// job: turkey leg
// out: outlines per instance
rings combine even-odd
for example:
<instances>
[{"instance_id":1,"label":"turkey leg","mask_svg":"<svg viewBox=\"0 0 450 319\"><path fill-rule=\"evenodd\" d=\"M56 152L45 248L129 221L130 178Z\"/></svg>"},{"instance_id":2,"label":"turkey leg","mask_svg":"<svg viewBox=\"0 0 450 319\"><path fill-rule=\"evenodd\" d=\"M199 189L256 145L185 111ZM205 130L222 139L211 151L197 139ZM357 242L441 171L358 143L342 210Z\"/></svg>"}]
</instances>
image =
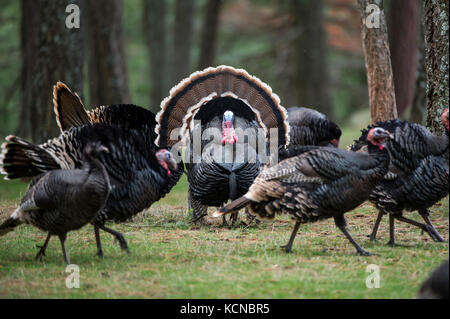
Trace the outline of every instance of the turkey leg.
<instances>
[{"instance_id":1,"label":"turkey leg","mask_svg":"<svg viewBox=\"0 0 450 319\"><path fill-rule=\"evenodd\" d=\"M393 247L395 246L395 219L393 215L391 213L389 216L389 227L390 239L388 243L387 244Z\"/></svg>"},{"instance_id":2,"label":"turkey leg","mask_svg":"<svg viewBox=\"0 0 450 319\"><path fill-rule=\"evenodd\" d=\"M49 241L51 237L51 235L49 232L43 245L44 246L41 246L39 251L35 258L35 260L38 260L42 262L43 256L45 256L45 252L48 245Z\"/></svg>"},{"instance_id":3,"label":"turkey leg","mask_svg":"<svg viewBox=\"0 0 450 319\"><path fill-rule=\"evenodd\" d=\"M423 224L410 219L406 218L402 216L394 216L395 218L406 223L416 226L420 228L428 234L433 240L434 241L440 241L432 231L430 226L428 225Z\"/></svg>"},{"instance_id":4,"label":"turkey leg","mask_svg":"<svg viewBox=\"0 0 450 319\"><path fill-rule=\"evenodd\" d=\"M441 237L437 231L429 218L430 213L428 209L423 209L419 210L419 213L422 217L426 223L427 225L431 227L431 233L432 231L434 235L438 242L444 242L445 240Z\"/></svg>"},{"instance_id":5,"label":"turkey leg","mask_svg":"<svg viewBox=\"0 0 450 319\"><path fill-rule=\"evenodd\" d=\"M121 249L129 253L129 250L128 245L124 237L121 233L109 228L105 227L106 226L101 226L100 229L113 235L119 242Z\"/></svg>"},{"instance_id":6,"label":"turkey leg","mask_svg":"<svg viewBox=\"0 0 450 319\"><path fill-rule=\"evenodd\" d=\"M285 245L280 247L280 248L285 249L286 253L292 253L292 246L297 233L301 223L297 221L294 227L293 231L290 237L289 242Z\"/></svg>"},{"instance_id":7,"label":"turkey leg","mask_svg":"<svg viewBox=\"0 0 450 319\"><path fill-rule=\"evenodd\" d=\"M65 244L66 238L66 234L63 234L58 236L60 240L63 254L64 259L67 265L68 264L69 266L70 262L70 261L66 251Z\"/></svg>"},{"instance_id":8,"label":"turkey leg","mask_svg":"<svg viewBox=\"0 0 450 319\"><path fill-rule=\"evenodd\" d=\"M347 238L354 246L356 249L358 254L365 256L371 256L372 254L364 250L352 237L348 231L346 227L347 225L345 218L341 215L342 216L334 217L334 220L336 225L343 233Z\"/></svg>"},{"instance_id":9,"label":"turkey leg","mask_svg":"<svg viewBox=\"0 0 450 319\"><path fill-rule=\"evenodd\" d=\"M380 211L377 217L377 219L375 223L374 227L370 236L370 241L375 241L376 239L377 232L379 228L380 223L385 213L381 211Z\"/></svg>"},{"instance_id":10,"label":"turkey leg","mask_svg":"<svg viewBox=\"0 0 450 319\"><path fill-rule=\"evenodd\" d=\"M96 226L94 226L95 238L96 239L97 251L96 255L101 258L105 257L104 256L103 250L102 248L100 235L99 228Z\"/></svg>"}]
</instances>

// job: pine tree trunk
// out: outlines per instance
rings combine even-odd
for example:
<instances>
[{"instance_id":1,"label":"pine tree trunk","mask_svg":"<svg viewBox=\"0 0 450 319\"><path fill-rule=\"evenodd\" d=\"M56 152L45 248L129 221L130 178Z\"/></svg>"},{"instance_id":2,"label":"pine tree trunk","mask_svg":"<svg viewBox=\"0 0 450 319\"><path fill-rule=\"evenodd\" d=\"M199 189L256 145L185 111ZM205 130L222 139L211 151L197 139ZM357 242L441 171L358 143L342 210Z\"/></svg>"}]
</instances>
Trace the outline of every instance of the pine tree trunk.
<instances>
[{"instance_id":1,"label":"pine tree trunk","mask_svg":"<svg viewBox=\"0 0 450 319\"><path fill-rule=\"evenodd\" d=\"M88 24L88 37L89 71L90 104L93 106L112 104L130 103L131 101L128 83L127 67L126 62L122 22L123 8L122 0L98 0L92 1L88 0L86 3L86 8L85 12Z\"/></svg>"},{"instance_id":2,"label":"pine tree trunk","mask_svg":"<svg viewBox=\"0 0 450 319\"><path fill-rule=\"evenodd\" d=\"M58 135L60 131L57 127L53 110L53 85L58 81L64 82L72 89L82 96L83 79L82 75L83 67L83 46L81 29L70 29L66 27L65 21L68 14L65 10L68 4L80 5L80 0L22 0L21 44L22 48L22 90L20 120L17 134L38 143Z\"/></svg>"},{"instance_id":3,"label":"pine tree trunk","mask_svg":"<svg viewBox=\"0 0 450 319\"><path fill-rule=\"evenodd\" d=\"M426 77L425 60L424 26L422 20L423 10L421 10L421 6L419 7L420 15L420 22L418 48L418 56L417 73L415 86L413 103L411 109L409 120L415 123L418 123L425 126L426 114L426 106L427 102L426 95L426 89L427 81Z\"/></svg>"},{"instance_id":4,"label":"pine tree trunk","mask_svg":"<svg viewBox=\"0 0 450 319\"><path fill-rule=\"evenodd\" d=\"M424 6L426 57L427 89L427 126L434 132L439 133L443 132L443 128L441 118L441 114L444 108L448 107L449 99L449 36L448 32L449 28L449 4L448 0L425 0Z\"/></svg>"},{"instance_id":5,"label":"pine tree trunk","mask_svg":"<svg viewBox=\"0 0 450 319\"><path fill-rule=\"evenodd\" d=\"M327 59L326 36L324 28L324 8L322 0L294 0L292 3L292 10L295 17L294 26L296 35L293 40L293 48L290 59L293 63L295 70L293 82L293 90L292 94L296 95L297 105L314 108L325 114L330 118L334 117L330 96L329 73Z\"/></svg>"},{"instance_id":6,"label":"pine tree trunk","mask_svg":"<svg viewBox=\"0 0 450 319\"><path fill-rule=\"evenodd\" d=\"M222 0L208 0L206 4L204 15L200 48L200 56L198 65L198 69L201 70L205 68L210 66L214 66L215 55L217 39L217 34L219 23L219 18Z\"/></svg>"},{"instance_id":7,"label":"pine tree trunk","mask_svg":"<svg viewBox=\"0 0 450 319\"><path fill-rule=\"evenodd\" d=\"M150 110L154 112L158 112L160 107L161 102L168 93L167 74L167 59L166 61L167 51L166 39L167 31L166 29L167 5L166 1L156 0L144 0L143 5L143 30L149 53L149 64L150 68L149 72L151 85L150 90Z\"/></svg>"},{"instance_id":8,"label":"pine tree trunk","mask_svg":"<svg viewBox=\"0 0 450 319\"><path fill-rule=\"evenodd\" d=\"M418 47L419 19L419 2L414 0L413 1L391 0L389 34L389 41L391 52L392 72L393 70L397 111L399 116L403 114L405 110L411 107L413 102L416 76L416 71Z\"/></svg>"},{"instance_id":9,"label":"pine tree trunk","mask_svg":"<svg viewBox=\"0 0 450 319\"><path fill-rule=\"evenodd\" d=\"M171 81L170 86L174 86L183 79L187 77L191 72L191 51L193 35L193 25L195 9L195 0L176 0L175 7L175 19L173 43L172 49L171 74Z\"/></svg>"},{"instance_id":10,"label":"pine tree trunk","mask_svg":"<svg viewBox=\"0 0 450 319\"><path fill-rule=\"evenodd\" d=\"M362 24L362 38L367 76L370 109L372 122L383 121L398 118L397 114L394 84L388 40L387 28L382 0L358 0ZM376 5L379 11L373 15L374 10L366 14L366 10L370 4ZM368 26L367 21L373 17L376 24Z\"/></svg>"}]
</instances>

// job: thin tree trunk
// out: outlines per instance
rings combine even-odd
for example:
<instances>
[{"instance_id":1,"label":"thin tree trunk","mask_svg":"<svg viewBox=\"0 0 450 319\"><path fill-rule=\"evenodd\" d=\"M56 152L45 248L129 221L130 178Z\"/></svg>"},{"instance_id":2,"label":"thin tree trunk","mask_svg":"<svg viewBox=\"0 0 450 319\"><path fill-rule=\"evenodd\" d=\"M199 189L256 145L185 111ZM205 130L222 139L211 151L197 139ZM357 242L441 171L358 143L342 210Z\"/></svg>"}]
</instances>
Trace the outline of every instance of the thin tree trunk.
<instances>
[{"instance_id":1,"label":"thin tree trunk","mask_svg":"<svg viewBox=\"0 0 450 319\"><path fill-rule=\"evenodd\" d=\"M386 24L383 4L383 0L358 0L360 10L362 25L362 38L367 76L369 96L369 102L372 122L383 121L397 118L397 114L394 84ZM370 5L375 5L377 9L373 9ZM370 13L365 13L367 8Z\"/></svg>"},{"instance_id":2,"label":"thin tree trunk","mask_svg":"<svg viewBox=\"0 0 450 319\"><path fill-rule=\"evenodd\" d=\"M21 108L19 120L18 134L22 137L29 139L35 142L41 142L58 135L58 131L53 110L53 85L58 81L62 81L82 96L83 47L81 29L74 28L70 29L66 27L65 21L68 14L64 10L70 3L80 6L81 0L22 0L21 42L22 50L22 86Z\"/></svg>"},{"instance_id":3,"label":"thin tree trunk","mask_svg":"<svg viewBox=\"0 0 450 319\"><path fill-rule=\"evenodd\" d=\"M200 56L198 65L198 69L200 70L210 66L214 66L215 54L216 53L217 35L219 23L219 19L222 2L221 0L208 0L206 4L204 15L200 48Z\"/></svg>"},{"instance_id":4,"label":"thin tree trunk","mask_svg":"<svg viewBox=\"0 0 450 319\"><path fill-rule=\"evenodd\" d=\"M411 109L410 115L409 117L410 121L424 125L425 125L426 113L426 106L427 102L426 95L426 86L427 84L425 64L425 54L424 31L424 27L422 21L423 12L420 5L419 9L421 17L420 16L420 21L418 48L418 56L417 73L413 103Z\"/></svg>"},{"instance_id":5,"label":"thin tree trunk","mask_svg":"<svg viewBox=\"0 0 450 319\"><path fill-rule=\"evenodd\" d=\"M419 23L419 2L416 0L411 1L395 0L391 0L390 20L389 31L389 41L391 52L392 69L394 77L395 95L398 115L402 115L413 103L416 75L417 68L414 67L417 63Z\"/></svg>"},{"instance_id":6,"label":"thin tree trunk","mask_svg":"<svg viewBox=\"0 0 450 319\"><path fill-rule=\"evenodd\" d=\"M327 59L326 36L324 28L324 6L322 0L292 0L292 9L294 16L294 27L296 35L293 39L293 49L291 55L291 59L296 72L294 73L293 90L292 94L296 95L297 105L301 106L312 107L324 113L330 118L334 118L333 109L331 104L328 66Z\"/></svg>"},{"instance_id":7,"label":"thin tree trunk","mask_svg":"<svg viewBox=\"0 0 450 319\"><path fill-rule=\"evenodd\" d=\"M156 113L159 111L161 101L168 94L167 85L167 58L166 60L167 52L166 36L167 32L166 28L167 22L167 5L166 1L156 0L144 0L143 5L143 31L148 49L150 71L149 69L151 87L150 88L150 110Z\"/></svg>"},{"instance_id":8,"label":"thin tree trunk","mask_svg":"<svg viewBox=\"0 0 450 319\"><path fill-rule=\"evenodd\" d=\"M444 131L441 120L441 114L444 108L448 107L449 99L449 36L448 32L449 28L449 4L448 0L425 0L424 5L426 56L427 90L427 126L434 132L440 133Z\"/></svg>"},{"instance_id":9,"label":"thin tree trunk","mask_svg":"<svg viewBox=\"0 0 450 319\"><path fill-rule=\"evenodd\" d=\"M96 106L106 104L111 104L130 103L131 100L129 91L122 22L123 8L122 0L87 0L85 11L89 28L87 37L89 45L88 51L89 55L89 72L90 104Z\"/></svg>"},{"instance_id":10,"label":"thin tree trunk","mask_svg":"<svg viewBox=\"0 0 450 319\"><path fill-rule=\"evenodd\" d=\"M175 7L175 23L174 28L173 47L171 69L171 87L189 75L191 71L191 51L193 36L193 25L195 9L195 0L176 0Z\"/></svg>"}]
</instances>

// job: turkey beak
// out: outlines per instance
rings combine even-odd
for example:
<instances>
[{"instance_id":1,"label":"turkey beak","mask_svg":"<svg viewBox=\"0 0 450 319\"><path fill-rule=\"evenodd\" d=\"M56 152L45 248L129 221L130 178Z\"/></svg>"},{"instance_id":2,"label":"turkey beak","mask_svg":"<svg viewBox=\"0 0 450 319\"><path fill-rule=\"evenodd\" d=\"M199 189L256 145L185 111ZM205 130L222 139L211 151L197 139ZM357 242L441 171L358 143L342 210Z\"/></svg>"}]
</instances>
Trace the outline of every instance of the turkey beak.
<instances>
[{"instance_id":1,"label":"turkey beak","mask_svg":"<svg viewBox=\"0 0 450 319\"><path fill-rule=\"evenodd\" d=\"M99 147L98 150L100 152L110 153L108 148L102 145L102 146Z\"/></svg>"},{"instance_id":2,"label":"turkey beak","mask_svg":"<svg viewBox=\"0 0 450 319\"><path fill-rule=\"evenodd\" d=\"M176 161L172 156L169 161L168 159L167 165L168 163L168 167L172 170L176 170L177 168L177 163Z\"/></svg>"}]
</instances>

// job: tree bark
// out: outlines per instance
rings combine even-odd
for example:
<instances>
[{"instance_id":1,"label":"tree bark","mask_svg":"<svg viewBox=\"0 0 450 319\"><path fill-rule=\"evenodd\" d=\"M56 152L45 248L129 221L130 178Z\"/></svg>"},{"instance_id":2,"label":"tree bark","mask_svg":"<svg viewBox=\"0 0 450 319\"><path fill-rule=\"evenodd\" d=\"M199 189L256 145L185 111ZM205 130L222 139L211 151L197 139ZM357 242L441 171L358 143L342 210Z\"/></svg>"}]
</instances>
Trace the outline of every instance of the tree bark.
<instances>
[{"instance_id":1,"label":"tree bark","mask_svg":"<svg viewBox=\"0 0 450 319\"><path fill-rule=\"evenodd\" d=\"M214 66L215 54L216 53L217 35L219 23L219 19L222 2L221 0L208 0L205 8L201 39L200 50L200 56L198 65L198 69L201 70L205 68L210 66Z\"/></svg>"},{"instance_id":2,"label":"tree bark","mask_svg":"<svg viewBox=\"0 0 450 319\"><path fill-rule=\"evenodd\" d=\"M383 121L398 118L397 114L394 85L386 23L382 0L358 0L362 24L362 38L367 76L370 109L372 122ZM374 10L370 5L375 5L379 10ZM370 13L365 13L367 8Z\"/></svg>"},{"instance_id":3,"label":"tree bark","mask_svg":"<svg viewBox=\"0 0 450 319\"><path fill-rule=\"evenodd\" d=\"M53 110L53 85L58 81L62 81L82 96L83 79L82 75L83 69L83 46L81 30L76 28L70 29L66 27L65 21L68 14L65 10L68 4L80 5L81 0L22 0L21 41L22 58L21 83L22 88L21 105L19 120L18 135L38 143L58 135L59 131L57 127Z\"/></svg>"},{"instance_id":4,"label":"tree bark","mask_svg":"<svg viewBox=\"0 0 450 319\"><path fill-rule=\"evenodd\" d=\"M449 36L448 32L449 28L449 4L448 0L426 0L424 3L424 24L425 28L426 60L427 88L427 125L431 131L438 133L443 132L443 127L441 119L441 114L444 108L448 107L449 99Z\"/></svg>"},{"instance_id":5,"label":"tree bark","mask_svg":"<svg viewBox=\"0 0 450 319\"><path fill-rule=\"evenodd\" d=\"M294 26L293 49L291 53L291 60L296 71L293 76L293 90L292 94L296 95L297 105L300 106L312 107L327 115L330 118L334 118L333 110L330 97L329 73L328 68L327 57L326 36L324 28L324 8L322 0L292 0L292 11L294 15Z\"/></svg>"},{"instance_id":6,"label":"tree bark","mask_svg":"<svg viewBox=\"0 0 450 319\"><path fill-rule=\"evenodd\" d=\"M89 45L88 55L89 55L89 72L90 105L95 106L109 104L113 104L130 103L131 101L128 83L127 67L125 53L122 21L123 9L123 5L122 0L98 0L92 1L88 0L86 3L86 14L88 25L88 32L87 36Z\"/></svg>"},{"instance_id":7,"label":"tree bark","mask_svg":"<svg viewBox=\"0 0 450 319\"><path fill-rule=\"evenodd\" d=\"M149 69L151 87L150 88L150 110L154 112L158 112L160 107L160 103L167 94L168 96L167 71L167 59L166 61L167 51L166 36L167 32L166 28L167 22L167 5L166 1L156 0L144 0L143 5L143 30L149 53L149 61L150 71Z\"/></svg>"},{"instance_id":8,"label":"tree bark","mask_svg":"<svg viewBox=\"0 0 450 319\"><path fill-rule=\"evenodd\" d=\"M417 68L415 67L417 63L419 23L419 2L415 0L411 1L391 0L390 20L389 31L389 41L391 52L392 69L394 77L395 95L398 115L402 115L413 103L416 75Z\"/></svg>"},{"instance_id":9,"label":"tree bark","mask_svg":"<svg viewBox=\"0 0 450 319\"><path fill-rule=\"evenodd\" d=\"M191 51L193 35L193 25L195 9L195 0L176 0L175 7L175 21L174 30L172 60L171 67L171 86L175 85L190 74L191 70Z\"/></svg>"},{"instance_id":10,"label":"tree bark","mask_svg":"<svg viewBox=\"0 0 450 319\"><path fill-rule=\"evenodd\" d=\"M410 121L421 124L422 125L426 125L425 121L426 119L426 106L427 102L426 95L426 90L427 81L426 77L425 60L425 54L424 31L424 26L422 22L423 11L419 5L420 18L419 29L418 54L417 73L414 93L414 97L409 118Z\"/></svg>"}]
</instances>

